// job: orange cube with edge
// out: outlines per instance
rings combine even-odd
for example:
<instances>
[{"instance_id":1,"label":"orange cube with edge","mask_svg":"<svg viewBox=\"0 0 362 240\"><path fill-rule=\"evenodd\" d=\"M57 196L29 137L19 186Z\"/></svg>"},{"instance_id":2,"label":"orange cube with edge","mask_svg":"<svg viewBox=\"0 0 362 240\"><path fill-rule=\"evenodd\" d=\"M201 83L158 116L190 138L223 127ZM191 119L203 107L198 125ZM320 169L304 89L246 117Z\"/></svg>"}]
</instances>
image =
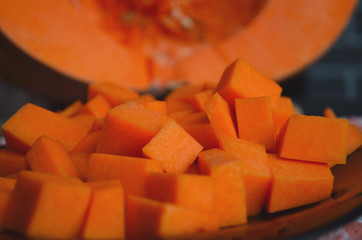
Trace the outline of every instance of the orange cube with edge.
<instances>
[{"instance_id":1,"label":"orange cube with edge","mask_svg":"<svg viewBox=\"0 0 362 240\"><path fill-rule=\"evenodd\" d=\"M4 229L14 231L25 235L31 238L68 238L70 239L79 237L81 229L88 206L91 194L91 189L76 178L67 178L36 172L24 171L19 174L15 188L10 198L8 206L5 213L3 225Z\"/></svg>"},{"instance_id":2,"label":"orange cube with edge","mask_svg":"<svg viewBox=\"0 0 362 240\"><path fill-rule=\"evenodd\" d=\"M100 181L105 180L118 179L121 181L125 194L126 195L130 195L145 196L145 184L147 172L162 172L162 168L159 162L152 160L148 159L131 157L97 153L95 153L90 156L88 168L88 181Z\"/></svg>"},{"instance_id":3,"label":"orange cube with edge","mask_svg":"<svg viewBox=\"0 0 362 240\"><path fill-rule=\"evenodd\" d=\"M347 137L347 151L346 149L347 155L348 155L355 151L357 149L362 145L362 131L355 125L351 123L349 125ZM332 108L328 107L327 106L324 110L324 116L330 118L337 118L337 116ZM336 164L334 164L329 165L332 166Z\"/></svg>"},{"instance_id":4,"label":"orange cube with edge","mask_svg":"<svg viewBox=\"0 0 362 240\"><path fill-rule=\"evenodd\" d=\"M26 159L31 169L34 171L46 173L53 174L66 177L74 177L81 178L81 174L60 142L45 136L41 136L33 145L26 155Z\"/></svg>"},{"instance_id":5,"label":"orange cube with edge","mask_svg":"<svg viewBox=\"0 0 362 240\"><path fill-rule=\"evenodd\" d=\"M104 118L109 110L111 109L111 107L105 98L101 95L97 95L91 99L80 109L80 113L83 113L88 114L98 119L99 118Z\"/></svg>"},{"instance_id":6,"label":"orange cube with edge","mask_svg":"<svg viewBox=\"0 0 362 240\"><path fill-rule=\"evenodd\" d=\"M296 111L293 104L292 99L289 97L284 96L280 96L276 107L273 111L273 112L280 113L284 115L288 115L288 116L292 115L296 113Z\"/></svg>"},{"instance_id":7,"label":"orange cube with edge","mask_svg":"<svg viewBox=\"0 0 362 240\"><path fill-rule=\"evenodd\" d=\"M171 204L158 202L153 200L133 196L129 196L127 201L126 210L126 232L127 238L134 239L143 239L164 238L180 238L199 233L212 232L217 232L219 225L218 217L214 214L209 214L191 210Z\"/></svg>"},{"instance_id":8,"label":"orange cube with edge","mask_svg":"<svg viewBox=\"0 0 362 240\"><path fill-rule=\"evenodd\" d=\"M96 149L101 131L99 130L93 130L88 133L75 147L69 154L69 156L80 172L82 176L85 181L87 178L88 167L89 159L91 154L96 152Z\"/></svg>"},{"instance_id":9,"label":"orange cube with edge","mask_svg":"<svg viewBox=\"0 0 362 240\"><path fill-rule=\"evenodd\" d=\"M222 133L223 134L234 137L237 137L237 132L235 126L235 120L234 116L231 111L229 106L225 100L217 93L214 93L205 103L205 110L216 135L218 139Z\"/></svg>"},{"instance_id":10,"label":"orange cube with edge","mask_svg":"<svg viewBox=\"0 0 362 240\"><path fill-rule=\"evenodd\" d=\"M239 138L260 144L265 145L266 150L271 151L275 151L275 145L274 128L272 111L272 107L270 97L258 97L254 98L235 99L235 107L238 130Z\"/></svg>"},{"instance_id":11,"label":"orange cube with edge","mask_svg":"<svg viewBox=\"0 0 362 240\"><path fill-rule=\"evenodd\" d=\"M187 132L199 143L203 146L203 150L206 150L219 147L218 146L218 140L213 129L211 125L211 123L208 122L204 123L190 123L182 124L182 126L185 130Z\"/></svg>"},{"instance_id":12,"label":"orange cube with edge","mask_svg":"<svg viewBox=\"0 0 362 240\"><path fill-rule=\"evenodd\" d=\"M347 155L351 154L353 152L362 146L362 132L357 126L353 124L349 124L348 130L347 145Z\"/></svg>"},{"instance_id":13,"label":"orange cube with edge","mask_svg":"<svg viewBox=\"0 0 362 240\"><path fill-rule=\"evenodd\" d=\"M275 154L268 154L268 160L273 179L266 206L266 210L271 213L293 208L320 201L329 197L332 191L334 178L328 165L324 163L309 162L303 161L299 161L281 158Z\"/></svg>"},{"instance_id":14,"label":"orange cube with edge","mask_svg":"<svg viewBox=\"0 0 362 240\"><path fill-rule=\"evenodd\" d=\"M165 101L155 100L149 100L151 101L146 101L142 103L142 104L151 109L160 113L164 115L167 115L167 108L166 103Z\"/></svg>"},{"instance_id":15,"label":"orange cube with edge","mask_svg":"<svg viewBox=\"0 0 362 240\"><path fill-rule=\"evenodd\" d=\"M278 139L279 155L284 158L318 162L324 162L330 164L344 164L346 161L346 157L347 137L349 124L348 120L342 119L337 119L314 116L309 116L296 114L291 116L283 128Z\"/></svg>"},{"instance_id":16,"label":"orange cube with edge","mask_svg":"<svg viewBox=\"0 0 362 240\"><path fill-rule=\"evenodd\" d=\"M85 126L65 117L35 105L29 103L25 105L6 121L2 128L3 134L6 140L7 148L16 152L25 153L29 150L31 146L40 136L45 135L61 142L66 150L67 152L71 151L90 129L90 127Z\"/></svg>"},{"instance_id":17,"label":"orange cube with edge","mask_svg":"<svg viewBox=\"0 0 362 240\"><path fill-rule=\"evenodd\" d=\"M201 151L203 147L191 136L179 125L173 119L169 119L156 135L153 137L149 143L143 147L143 152L144 156L157 161L161 163L162 167L165 172L174 173L182 173L196 160L197 156Z\"/></svg>"},{"instance_id":18,"label":"orange cube with edge","mask_svg":"<svg viewBox=\"0 0 362 240\"><path fill-rule=\"evenodd\" d=\"M269 168L265 146L263 145L224 135L221 135L220 148L240 159L243 167L243 176L245 187L247 210L247 215L252 216L260 214L263 208L272 180Z\"/></svg>"},{"instance_id":19,"label":"orange cube with edge","mask_svg":"<svg viewBox=\"0 0 362 240\"><path fill-rule=\"evenodd\" d=\"M77 123L87 127L91 129L92 129L94 124L96 120L97 119L93 116L85 113L79 113L70 117L69 118Z\"/></svg>"},{"instance_id":20,"label":"orange cube with edge","mask_svg":"<svg viewBox=\"0 0 362 240\"><path fill-rule=\"evenodd\" d=\"M25 158L25 155L23 154L12 151L6 148L2 148L1 150L0 148L0 176L6 176L8 175L17 173L23 170L27 170L30 168L29 167Z\"/></svg>"},{"instance_id":21,"label":"orange cube with edge","mask_svg":"<svg viewBox=\"0 0 362 240\"><path fill-rule=\"evenodd\" d=\"M125 235L125 223L124 216L125 212L124 207L124 197L122 185L119 180L110 180L106 181L92 182L87 183L92 189L90 204L86 216L81 235L82 238L89 239L124 239Z\"/></svg>"},{"instance_id":22,"label":"orange cube with edge","mask_svg":"<svg viewBox=\"0 0 362 240\"><path fill-rule=\"evenodd\" d=\"M207 100L215 93L215 90L204 90L204 91L197 93L190 99L192 100L190 100L193 105L195 110L199 112L201 112L205 111L205 107L204 105Z\"/></svg>"},{"instance_id":23,"label":"orange cube with edge","mask_svg":"<svg viewBox=\"0 0 362 240\"><path fill-rule=\"evenodd\" d=\"M89 160L91 154L89 153L79 152L81 153L70 153L69 156L74 164L76 166L80 173L82 177L82 180L87 181L88 170Z\"/></svg>"},{"instance_id":24,"label":"orange cube with edge","mask_svg":"<svg viewBox=\"0 0 362 240\"><path fill-rule=\"evenodd\" d=\"M71 104L61 111L57 112L59 114L65 117L70 117L76 115L82 107L83 105L81 101L79 100L77 100Z\"/></svg>"},{"instance_id":25,"label":"orange cube with edge","mask_svg":"<svg viewBox=\"0 0 362 240\"><path fill-rule=\"evenodd\" d=\"M186 208L197 211L212 213L214 209L214 184L213 180L210 176L206 176L191 174L171 174L150 172L147 176L146 185L146 197L154 200L171 203Z\"/></svg>"},{"instance_id":26,"label":"orange cube with edge","mask_svg":"<svg viewBox=\"0 0 362 240\"><path fill-rule=\"evenodd\" d=\"M96 150L97 145L100 135L101 131L99 130L95 130L97 131L90 131L74 148L70 153L70 154L81 153L94 153Z\"/></svg>"},{"instance_id":27,"label":"orange cube with edge","mask_svg":"<svg viewBox=\"0 0 362 240\"><path fill-rule=\"evenodd\" d=\"M105 119L102 131L97 146L97 152L103 153L141 157L142 155L142 149L156 134L161 128L167 120L166 116L153 110L148 108L141 104L133 102L128 102L111 109L108 113Z\"/></svg>"},{"instance_id":28,"label":"orange cube with edge","mask_svg":"<svg viewBox=\"0 0 362 240\"><path fill-rule=\"evenodd\" d=\"M273 111L273 120L275 137L277 137L278 133L282 126L286 123L290 116L296 113L292 100L288 97L282 96L279 99L277 107Z\"/></svg>"},{"instance_id":29,"label":"orange cube with edge","mask_svg":"<svg viewBox=\"0 0 362 240\"><path fill-rule=\"evenodd\" d=\"M11 194L11 193L4 191L0 191L0 232L2 232L3 228L3 223L5 212L8 206Z\"/></svg>"},{"instance_id":30,"label":"orange cube with edge","mask_svg":"<svg viewBox=\"0 0 362 240\"><path fill-rule=\"evenodd\" d=\"M138 93L121 86L111 82L96 82L98 83L89 84L88 87L88 100L90 100L95 97L95 96L100 95L106 99L109 103L111 107L114 107L118 105L120 101L124 101L134 99L139 97Z\"/></svg>"},{"instance_id":31,"label":"orange cube with edge","mask_svg":"<svg viewBox=\"0 0 362 240\"><path fill-rule=\"evenodd\" d=\"M247 98L265 96L270 96L273 107L277 105L280 96L283 89L274 81L265 76L255 69L242 59L238 59L227 67L222 76L216 89L216 90L229 104L232 110L234 109L235 99L240 98Z\"/></svg>"},{"instance_id":32,"label":"orange cube with edge","mask_svg":"<svg viewBox=\"0 0 362 240\"><path fill-rule=\"evenodd\" d=\"M204 151L199 154L198 165L200 174L204 174L210 176L214 179L215 203L215 213L220 217L220 226L229 226L242 224L247 222L247 213L244 182L243 176L242 162L234 156L219 149L212 149L210 150Z\"/></svg>"},{"instance_id":33,"label":"orange cube with edge","mask_svg":"<svg viewBox=\"0 0 362 240\"><path fill-rule=\"evenodd\" d=\"M16 182L16 180L15 179L0 177L0 191L2 192L6 192L11 193L13 190L15 186Z\"/></svg>"}]
</instances>

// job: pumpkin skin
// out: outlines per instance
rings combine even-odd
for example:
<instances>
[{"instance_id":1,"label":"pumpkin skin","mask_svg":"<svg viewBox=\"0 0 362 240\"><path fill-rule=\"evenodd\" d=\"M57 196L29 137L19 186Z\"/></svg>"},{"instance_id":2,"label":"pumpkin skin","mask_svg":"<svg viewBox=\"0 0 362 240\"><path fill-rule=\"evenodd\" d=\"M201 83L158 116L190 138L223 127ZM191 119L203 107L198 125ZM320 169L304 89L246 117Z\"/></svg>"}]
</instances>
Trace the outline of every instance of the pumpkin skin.
<instances>
[{"instance_id":1,"label":"pumpkin skin","mask_svg":"<svg viewBox=\"0 0 362 240\"><path fill-rule=\"evenodd\" d=\"M128 87L139 90L146 90L153 86L164 87L175 81L195 83L218 81L224 68L238 57L242 57L253 66L266 75L278 81L282 80L301 70L319 57L332 45L346 25L358 0L295 0L289 1L277 0L243 1L229 0L211 4L207 0L182 1L163 0L157 1L74 0L70 1L58 0L35 0L31 1L19 0L0 0L0 28L3 34L28 55L59 73L85 83L104 81L116 82ZM178 8L187 19L195 24L190 27L182 27L182 18L171 18L175 12L175 3L181 4ZM234 9L244 9L238 16ZM116 18L122 15L121 21ZM130 17L130 12L136 16Z\"/></svg>"}]
</instances>

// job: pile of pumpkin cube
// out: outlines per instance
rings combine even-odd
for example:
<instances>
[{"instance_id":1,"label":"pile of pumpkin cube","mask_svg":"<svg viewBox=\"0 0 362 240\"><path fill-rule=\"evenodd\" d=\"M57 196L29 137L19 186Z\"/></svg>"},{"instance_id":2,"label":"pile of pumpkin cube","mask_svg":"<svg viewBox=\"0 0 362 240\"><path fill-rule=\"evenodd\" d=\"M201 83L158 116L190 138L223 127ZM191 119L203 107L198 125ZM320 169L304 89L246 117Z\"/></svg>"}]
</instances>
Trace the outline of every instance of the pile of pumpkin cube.
<instances>
[{"instance_id":1,"label":"pile of pumpkin cube","mask_svg":"<svg viewBox=\"0 0 362 240\"><path fill-rule=\"evenodd\" d=\"M345 119L339 119L330 112L324 117L297 114L290 98L281 96L282 89L278 84L261 74L240 58L227 68L218 84L209 83L183 86L173 91L162 102L149 95L141 95L116 84L101 82L89 85L87 103L77 101L62 111L53 112L29 103L24 106L1 127L8 146L0 150L0 227L4 232L14 232L36 238L75 238L98 239L166 237L180 237L204 232L213 233L224 227L246 224L248 217L260 214L263 210L272 213L324 200L331 195L334 180L330 167L336 164L345 164L347 156L362 145L362 133Z\"/></svg>"}]
</instances>

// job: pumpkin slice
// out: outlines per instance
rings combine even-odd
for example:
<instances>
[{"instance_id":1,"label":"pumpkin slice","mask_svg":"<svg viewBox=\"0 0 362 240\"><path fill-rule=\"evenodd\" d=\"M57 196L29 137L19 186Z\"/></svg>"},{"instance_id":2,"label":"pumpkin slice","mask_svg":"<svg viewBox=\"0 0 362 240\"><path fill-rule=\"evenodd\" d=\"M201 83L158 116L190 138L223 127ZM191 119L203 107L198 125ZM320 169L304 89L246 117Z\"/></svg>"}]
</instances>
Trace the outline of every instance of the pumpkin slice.
<instances>
[{"instance_id":1,"label":"pumpkin slice","mask_svg":"<svg viewBox=\"0 0 362 240\"><path fill-rule=\"evenodd\" d=\"M358 1L354 0L347 1L341 0L295 0L291 1L277 0L269 0L265 5L256 18L247 27L243 28L233 36L217 45L221 54L230 62L239 57L241 57L265 75L277 80L283 79L301 70L322 55L332 45L346 25Z\"/></svg>"},{"instance_id":2,"label":"pumpkin slice","mask_svg":"<svg viewBox=\"0 0 362 240\"><path fill-rule=\"evenodd\" d=\"M262 73L274 79L282 79L302 69L323 54L336 39L343 29L357 4L357 0L344 1L340 0L295 0L291 3L283 0L244 0L210 1L204 0L182 1L116 1L94 0L90 1L36 0L31 1L19 0L0 0L0 29L15 45L40 62L62 74L87 83L108 81L121 83L126 86L138 89L146 89L153 83L158 86L165 86L171 81L179 80L197 83L205 81L216 82L225 67L238 57L242 57Z\"/></svg>"},{"instance_id":3,"label":"pumpkin slice","mask_svg":"<svg viewBox=\"0 0 362 240\"><path fill-rule=\"evenodd\" d=\"M56 0L52 1L44 0L27 1L19 0L12 1L0 1L0 25L1 31L19 47L34 58L44 64L62 73L75 79L87 82L101 81L122 82L129 87L140 88L145 88L149 85L143 53L135 48L130 48L114 41L111 37L103 33L101 29L89 21L81 5L75 1L70 1Z\"/></svg>"}]
</instances>

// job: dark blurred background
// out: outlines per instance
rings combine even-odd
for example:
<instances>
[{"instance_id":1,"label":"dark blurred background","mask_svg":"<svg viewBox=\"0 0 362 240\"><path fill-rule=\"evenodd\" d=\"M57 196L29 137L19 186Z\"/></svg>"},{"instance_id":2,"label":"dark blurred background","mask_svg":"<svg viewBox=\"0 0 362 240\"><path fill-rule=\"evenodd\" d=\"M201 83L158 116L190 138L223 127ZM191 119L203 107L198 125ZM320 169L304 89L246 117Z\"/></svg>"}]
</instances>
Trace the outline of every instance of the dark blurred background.
<instances>
[{"instance_id":1,"label":"dark blurred background","mask_svg":"<svg viewBox=\"0 0 362 240\"><path fill-rule=\"evenodd\" d=\"M324 107L328 106L332 107L339 116L362 116L362 3L360 1L352 19L343 33L329 51L321 58L302 72L282 83L283 91L283 95L292 97L294 102L298 103L302 108L305 114L312 115L322 115Z\"/></svg>"},{"instance_id":2,"label":"dark blurred background","mask_svg":"<svg viewBox=\"0 0 362 240\"><path fill-rule=\"evenodd\" d=\"M298 104L303 110L305 114L314 115L322 115L324 107L331 106L339 116L362 116L362 4L360 2L350 22L344 32L330 50L320 59L302 72L292 77L281 83L284 90L283 95L292 97L294 102ZM63 107L14 84L7 81L0 74L0 126L25 103L30 102L54 110Z\"/></svg>"}]
</instances>

